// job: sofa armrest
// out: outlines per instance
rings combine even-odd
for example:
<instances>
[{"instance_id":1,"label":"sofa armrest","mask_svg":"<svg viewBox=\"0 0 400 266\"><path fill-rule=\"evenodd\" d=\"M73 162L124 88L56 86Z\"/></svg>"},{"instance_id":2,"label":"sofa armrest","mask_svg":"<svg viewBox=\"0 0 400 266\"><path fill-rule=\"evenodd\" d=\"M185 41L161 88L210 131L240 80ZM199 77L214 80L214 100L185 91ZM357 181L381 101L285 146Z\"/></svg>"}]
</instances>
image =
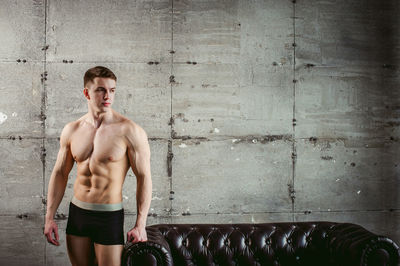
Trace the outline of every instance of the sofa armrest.
<instances>
[{"instance_id":1,"label":"sofa armrest","mask_svg":"<svg viewBox=\"0 0 400 266\"><path fill-rule=\"evenodd\" d=\"M148 241L144 242L135 243L127 242L124 247L122 257L121 265L125 266L136 265L159 265L166 266L173 265L172 255L170 250L169 245L160 232L155 228L147 227L146 229Z\"/></svg>"},{"instance_id":2,"label":"sofa armrest","mask_svg":"<svg viewBox=\"0 0 400 266\"><path fill-rule=\"evenodd\" d=\"M399 262L399 247L390 239L386 237L377 235L356 224L342 223L334 226L328 234L328 246L333 265L392 265L397 266Z\"/></svg>"}]
</instances>

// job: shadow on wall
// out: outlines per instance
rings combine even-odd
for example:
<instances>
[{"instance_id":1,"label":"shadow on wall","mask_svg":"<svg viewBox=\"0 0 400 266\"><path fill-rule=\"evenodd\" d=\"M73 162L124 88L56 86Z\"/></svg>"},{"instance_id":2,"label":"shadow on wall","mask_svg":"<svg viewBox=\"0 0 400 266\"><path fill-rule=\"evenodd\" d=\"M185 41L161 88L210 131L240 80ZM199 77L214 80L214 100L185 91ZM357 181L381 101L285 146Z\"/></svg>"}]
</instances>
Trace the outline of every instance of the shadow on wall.
<instances>
[{"instance_id":1,"label":"shadow on wall","mask_svg":"<svg viewBox=\"0 0 400 266\"><path fill-rule=\"evenodd\" d=\"M376 179L372 184L377 184L376 190L382 194L380 201L385 212L389 211L389 215L382 215L382 225L388 230L397 228L396 218L392 217L397 215L393 210L399 210L398 204L400 200L397 190L400 185L399 164L400 153L399 144L400 92L399 87L400 37L400 20L398 15L400 10L400 1L396 0L377 1L371 0L353 2L351 13L358 16L363 27L360 32L352 31L353 35L344 34L341 41L350 42L345 46L354 46L360 53L360 58L353 58L366 66L361 71L364 77L361 83L361 104L364 112L363 116L368 124L366 134L366 144L370 144L376 154L367 155L374 173L369 176Z\"/></svg>"}]
</instances>

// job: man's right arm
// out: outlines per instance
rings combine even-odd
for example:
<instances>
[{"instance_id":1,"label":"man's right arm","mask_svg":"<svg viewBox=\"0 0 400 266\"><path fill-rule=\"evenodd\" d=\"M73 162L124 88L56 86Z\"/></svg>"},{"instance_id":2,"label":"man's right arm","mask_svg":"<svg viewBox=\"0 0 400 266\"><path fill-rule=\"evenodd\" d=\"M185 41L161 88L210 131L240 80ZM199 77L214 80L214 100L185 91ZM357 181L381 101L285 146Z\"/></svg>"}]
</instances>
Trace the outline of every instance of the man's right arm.
<instances>
[{"instance_id":1,"label":"man's right arm","mask_svg":"<svg viewBox=\"0 0 400 266\"><path fill-rule=\"evenodd\" d=\"M58 207L62 200L68 180L68 176L73 166L74 162L71 151L70 144L70 139L73 129L73 123L68 123L63 129L60 138L60 148L58 153L56 162L54 167L49 181L47 199L47 204L46 221L44 234L46 235L48 242L53 244L58 245L58 230L56 225L54 221L54 216ZM52 236L53 231L56 237L56 241Z\"/></svg>"}]
</instances>

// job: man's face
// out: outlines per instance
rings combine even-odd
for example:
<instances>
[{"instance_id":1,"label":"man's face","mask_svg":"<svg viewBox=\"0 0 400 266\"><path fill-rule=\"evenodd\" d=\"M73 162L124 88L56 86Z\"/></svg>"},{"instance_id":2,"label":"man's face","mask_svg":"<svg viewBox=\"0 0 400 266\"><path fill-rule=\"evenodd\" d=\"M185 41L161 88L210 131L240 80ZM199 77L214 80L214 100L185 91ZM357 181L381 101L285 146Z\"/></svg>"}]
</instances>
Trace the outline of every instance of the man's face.
<instances>
[{"instance_id":1,"label":"man's face","mask_svg":"<svg viewBox=\"0 0 400 266\"><path fill-rule=\"evenodd\" d=\"M114 100L116 84L115 80L108 78L104 78L96 77L92 82L88 82L84 90L84 93L90 104L96 111L105 111L110 108Z\"/></svg>"}]
</instances>

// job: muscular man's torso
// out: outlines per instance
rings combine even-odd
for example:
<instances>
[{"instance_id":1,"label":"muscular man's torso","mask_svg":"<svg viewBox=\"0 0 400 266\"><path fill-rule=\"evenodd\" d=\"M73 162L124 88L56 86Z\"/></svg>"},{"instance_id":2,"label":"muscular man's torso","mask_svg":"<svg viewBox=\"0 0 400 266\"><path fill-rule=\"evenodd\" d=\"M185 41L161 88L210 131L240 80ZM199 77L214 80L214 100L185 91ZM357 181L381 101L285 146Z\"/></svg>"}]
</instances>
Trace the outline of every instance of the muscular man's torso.
<instances>
[{"instance_id":1,"label":"muscular man's torso","mask_svg":"<svg viewBox=\"0 0 400 266\"><path fill-rule=\"evenodd\" d=\"M113 112L116 116L114 122L107 124L103 122L97 129L91 124L85 121L86 115L74 122L74 129L70 139L70 146L72 155L77 164L77 176L74 185L74 194L76 198L82 201L96 203L117 203L122 201L122 188L126 174L130 166L127 151L127 144L124 132L126 124L128 120L123 116Z\"/></svg>"}]
</instances>

